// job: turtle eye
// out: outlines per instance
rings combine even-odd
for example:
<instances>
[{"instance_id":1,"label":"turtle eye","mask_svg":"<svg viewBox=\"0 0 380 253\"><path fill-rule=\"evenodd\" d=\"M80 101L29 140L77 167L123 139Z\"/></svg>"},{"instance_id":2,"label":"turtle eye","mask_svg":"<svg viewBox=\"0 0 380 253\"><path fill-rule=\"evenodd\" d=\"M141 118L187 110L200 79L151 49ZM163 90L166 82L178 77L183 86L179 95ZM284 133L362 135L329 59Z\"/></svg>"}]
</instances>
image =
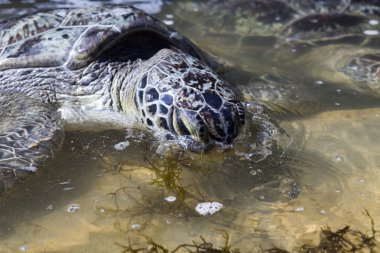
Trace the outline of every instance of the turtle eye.
<instances>
[{"instance_id":1,"label":"turtle eye","mask_svg":"<svg viewBox=\"0 0 380 253\"><path fill-rule=\"evenodd\" d=\"M176 115L173 116L173 125L176 131L179 135L188 135L190 136L191 134L187 127L188 123L184 117L181 117L181 115L175 112L178 110L174 110L174 111Z\"/></svg>"},{"instance_id":2,"label":"turtle eye","mask_svg":"<svg viewBox=\"0 0 380 253\"><path fill-rule=\"evenodd\" d=\"M174 130L178 135L191 137L195 142L199 142L208 143L209 139L207 128L203 120L198 113L190 110L184 109L179 109L177 108L173 110L172 124Z\"/></svg>"}]
</instances>

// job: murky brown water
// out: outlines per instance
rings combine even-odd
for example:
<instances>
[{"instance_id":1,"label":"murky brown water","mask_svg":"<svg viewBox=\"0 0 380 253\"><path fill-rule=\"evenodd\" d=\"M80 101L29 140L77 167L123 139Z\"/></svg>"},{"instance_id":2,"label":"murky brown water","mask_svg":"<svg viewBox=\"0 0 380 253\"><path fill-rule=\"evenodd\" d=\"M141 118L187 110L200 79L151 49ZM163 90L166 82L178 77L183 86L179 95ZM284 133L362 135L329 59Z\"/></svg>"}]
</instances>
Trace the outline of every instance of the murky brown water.
<instances>
[{"instance_id":1,"label":"murky brown water","mask_svg":"<svg viewBox=\"0 0 380 253\"><path fill-rule=\"evenodd\" d=\"M333 78L326 59L332 51L336 57L355 48L371 51L374 47L359 46L324 45L306 49L275 43L268 37L257 43L245 43L240 34L219 34L199 25L190 25L198 20L178 11L178 2L138 1L140 7L155 15L185 34L204 49L217 55L238 68L224 75L242 90L248 112L246 129L233 148L227 151L214 150L204 155L188 154L178 155L168 151L164 157L154 152L160 144L147 133L131 132L67 133L64 146L53 163L16 189L3 196L0 202L0 252L123 252L130 244L137 248L146 246L148 237L171 250L180 244L202 243L201 236L216 247L222 247L225 242L224 234L228 233L232 247L243 252L258 252L275 246L289 251L305 243L318 244L321 228L328 226L335 230L347 226L371 235L371 220L362 212L367 209L374 221L376 230L380 230L380 132L380 107L379 96L346 84L340 77ZM46 1L0 1L0 13L4 17L37 7L86 6L99 3L87 1L50 2ZM256 117L257 105L253 100L261 91L261 86L273 85L272 92L284 88L285 100L272 98L273 93L263 94L267 105L273 112L274 121ZM203 216L196 212L197 204L216 201L224 206L211 215ZM123 150L115 150L115 144L129 142ZM208 13L200 11L196 16L201 19ZM278 75L285 86L276 86ZM258 130L269 136L255 136ZM270 136L276 136L274 144Z\"/></svg>"}]
</instances>

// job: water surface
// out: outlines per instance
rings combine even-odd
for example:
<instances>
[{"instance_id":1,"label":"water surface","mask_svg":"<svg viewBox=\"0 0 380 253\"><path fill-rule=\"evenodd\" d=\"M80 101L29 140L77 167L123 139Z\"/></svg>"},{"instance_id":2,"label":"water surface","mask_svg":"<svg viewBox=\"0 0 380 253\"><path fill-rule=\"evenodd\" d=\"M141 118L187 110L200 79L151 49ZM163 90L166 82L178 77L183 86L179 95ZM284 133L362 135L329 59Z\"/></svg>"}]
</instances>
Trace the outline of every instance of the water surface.
<instances>
[{"instance_id":1,"label":"water surface","mask_svg":"<svg viewBox=\"0 0 380 253\"><path fill-rule=\"evenodd\" d=\"M371 220L362 212L367 210L374 220L376 230L380 230L380 133L380 104L378 96L363 92L338 81L330 80L318 70L324 54L316 54L311 62L305 65L302 57L309 51L331 52L334 48L330 45L322 45L318 48L301 48L273 43L273 38L263 38L260 43L241 43L241 34L219 34L211 31L176 9L179 1L133 1L137 6L157 16L189 37L203 49L214 54L234 66L235 70L223 75L242 91L247 111L247 126L231 150L217 149L202 155L167 150L164 156L156 152L161 143L148 133L138 131L68 132L64 145L57 158L46 168L40 171L16 189L3 196L0 202L0 252L123 252L130 244L137 248L149 244L147 237L171 250L184 243L202 242L201 236L216 247L222 247L228 233L232 248L247 252L257 252L274 247L289 250L306 243L319 244L321 228L328 226L335 230L347 226L371 235ZM38 8L77 6L93 6L99 1L0 1L0 15L6 17ZM284 100L269 99L265 105L269 108L268 118L256 112L265 109L253 100L266 87L272 84L275 92L278 75L280 78L282 92L290 95ZM204 216L196 212L197 204L217 201L224 206L212 215ZM113 5L123 2L109 0ZM208 11L197 13L202 17Z\"/></svg>"}]
</instances>

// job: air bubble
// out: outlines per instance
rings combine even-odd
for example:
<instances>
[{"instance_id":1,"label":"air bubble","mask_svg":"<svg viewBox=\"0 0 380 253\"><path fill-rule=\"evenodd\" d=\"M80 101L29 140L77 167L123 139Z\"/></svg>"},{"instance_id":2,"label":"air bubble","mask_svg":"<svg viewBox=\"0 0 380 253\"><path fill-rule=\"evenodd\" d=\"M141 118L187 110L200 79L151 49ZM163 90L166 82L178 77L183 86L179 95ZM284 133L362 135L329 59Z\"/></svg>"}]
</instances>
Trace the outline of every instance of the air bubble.
<instances>
[{"instance_id":1,"label":"air bubble","mask_svg":"<svg viewBox=\"0 0 380 253\"><path fill-rule=\"evenodd\" d=\"M325 83L321 80L317 80L313 82L316 83L314 84L321 85Z\"/></svg>"},{"instance_id":2,"label":"air bubble","mask_svg":"<svg viewBox=\"0 0 380 253\"><path fill-rule=\"evenodd\" d=\"M166 19L162 21L164 22L164 23L169 26L174 24L174 22L175 21Z\"/></svg>"},{"instance_id":3,"label":"air bubble","mask_svg":"<svg viewBox=\"0 0 380 253\"><path fill-rule=\"evenodd\" d=\"M67 191L75 189L77 187L72 186L74 187L66 187L62 189L65 191Z\"/></svg>"},{"instance_id":4,"label":"air bubble","mask_svg":"<svg viewBox=\"0 0 380 253\"><path fill-rule=\"evenodd\" d=\"M70 204L67 209L67 212L72 213L73 213L79 210L80 209L80 205L78 204Z\"/></svg>"},{"instance_id":5,"label":"air bubble","mask_svg":"<svg viewBox=\"0 0 380 253\"><path fill-rule=\"evenodd\" d=\"M254 176L255 176L262 172L263 171L259 170L252 169L250 172L251 175Z\"/></svg>"},{"instance_id":6,"label":"air bubble","mask_svg":"<svg viewBox=\"0 0 380 253\"><path fill-rule=\"evenodd\" d=\"M135 230L137 230L141 229L141 225L136 223L134 225L133 223L130 227Z\"/></svg>"},{"instance_id":7,"label":"air bubble","mask_svg":"<svg viewBox=\"0 0 380 253\"><path fill-rule=\"evenodd\" d=\"M294 211L297 212L304 212L304 207L297 207L297 209L296 207Z\"/></svg>"},{"instance_id":8,"label":"air bubble","mask_svg":"<svg viewBox=\"0 0 380 253\"><path fill-rule=\"evenodd\" d=\"M23 245L19 247L19 249L21 252L25 252L29 250L29 246L27 245Z\"/></svg>"},{"instance_id":9,"label":"air bubble","mask_svg":"<svg viewBox=\"0 0 380 253\"><path fill-rule=\"evenodd\" d=\"M371 25L378 25L379 23L379 21L374 19L372 19L367 22Z\"/></svg>"},{"instance_id":10,"label":"air bubble","mask_svg":"<svg viewBox=\"0 0 380 253\"><path fill-rule=\"evenodd\" d=\"M379 35L379 31L375 30L366 30L362 32L366 35L372 36Z\"/></svg>"},{"instance_id":11,"label":"air bubble","mask_svg":"<svg viewBox=\"0 0 380 253\"><path fill-rule=\"evenodd\" d=\"M334 160L337 162L342 162L344 160L342 156L337 155Z\"/></svg>"}]
</instances>

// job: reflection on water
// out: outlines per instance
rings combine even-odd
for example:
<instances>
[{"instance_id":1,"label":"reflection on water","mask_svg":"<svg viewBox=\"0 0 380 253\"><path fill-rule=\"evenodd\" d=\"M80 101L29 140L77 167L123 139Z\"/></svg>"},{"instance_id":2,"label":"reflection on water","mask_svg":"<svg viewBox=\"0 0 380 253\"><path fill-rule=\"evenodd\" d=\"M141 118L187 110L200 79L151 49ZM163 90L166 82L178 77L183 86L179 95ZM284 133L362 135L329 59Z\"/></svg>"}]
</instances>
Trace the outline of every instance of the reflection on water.
<instances>
[{"instance_id":1,"label":"reflection on water","mask_svg":"<svg viewBox=\"0 0 380 253\"><path fill-rule=\"evenodd\" d=\"M226 247L226 234L232 248L247 252L257 252L274 247L290 250L303 244L318 244L321 228L331 227L333 231L350 225L352 229L371 235L371 220L362 212L367 209L375 223L375 230L379 230L380 214L380 151L379 142L380 112L376 78L371 78L371 84L358 83L336 67L349 66L351 72L359 60L374 59L369 57L355 58L359 56L377 53L376 40L355 45L353 39L348 43L337 40L330 44L316 40L311 45L307 43L281 43L271 35L281 30L281 22L272 30L255 30L247 31L244 27L256 25L258 21L241 18L237 30L217 22L234 20L233 14L240 10L237 0L235 12L224 11L223 15L212 9L208 15L198 1L163 2L159 1L132 1L146 11L153 13L191 38L203 48L221 57L233 67L224 73L225 77L240 89L246 103L247 123L245 130L231 149L223 151L217 149L205 154L195 154L168 149L160 154L155 152L164 145L145 133L134 131L123 132L111 131L95 133L67 133L64 146L52 164L0 199L0 252L120 252L146 244L151 239L168 249L175 249L179 244L195 242L202 246L209 242L216 248ZM0 13L4 17L34 8L65 6L85 6L101 3L96 1L2 1ZM201 216L195 209L198 203L218 202L224 206L212 215ZM368 68L360 69L362 76L376 74L376 64L368 63ZM307 14L308 9L303 5L293 5ZM328 5L318 10L324 12L333 7ZM379 28L372 20L372 30ZM106 3L120 3L111 0Z\"/></svg>"}]
</instances>

